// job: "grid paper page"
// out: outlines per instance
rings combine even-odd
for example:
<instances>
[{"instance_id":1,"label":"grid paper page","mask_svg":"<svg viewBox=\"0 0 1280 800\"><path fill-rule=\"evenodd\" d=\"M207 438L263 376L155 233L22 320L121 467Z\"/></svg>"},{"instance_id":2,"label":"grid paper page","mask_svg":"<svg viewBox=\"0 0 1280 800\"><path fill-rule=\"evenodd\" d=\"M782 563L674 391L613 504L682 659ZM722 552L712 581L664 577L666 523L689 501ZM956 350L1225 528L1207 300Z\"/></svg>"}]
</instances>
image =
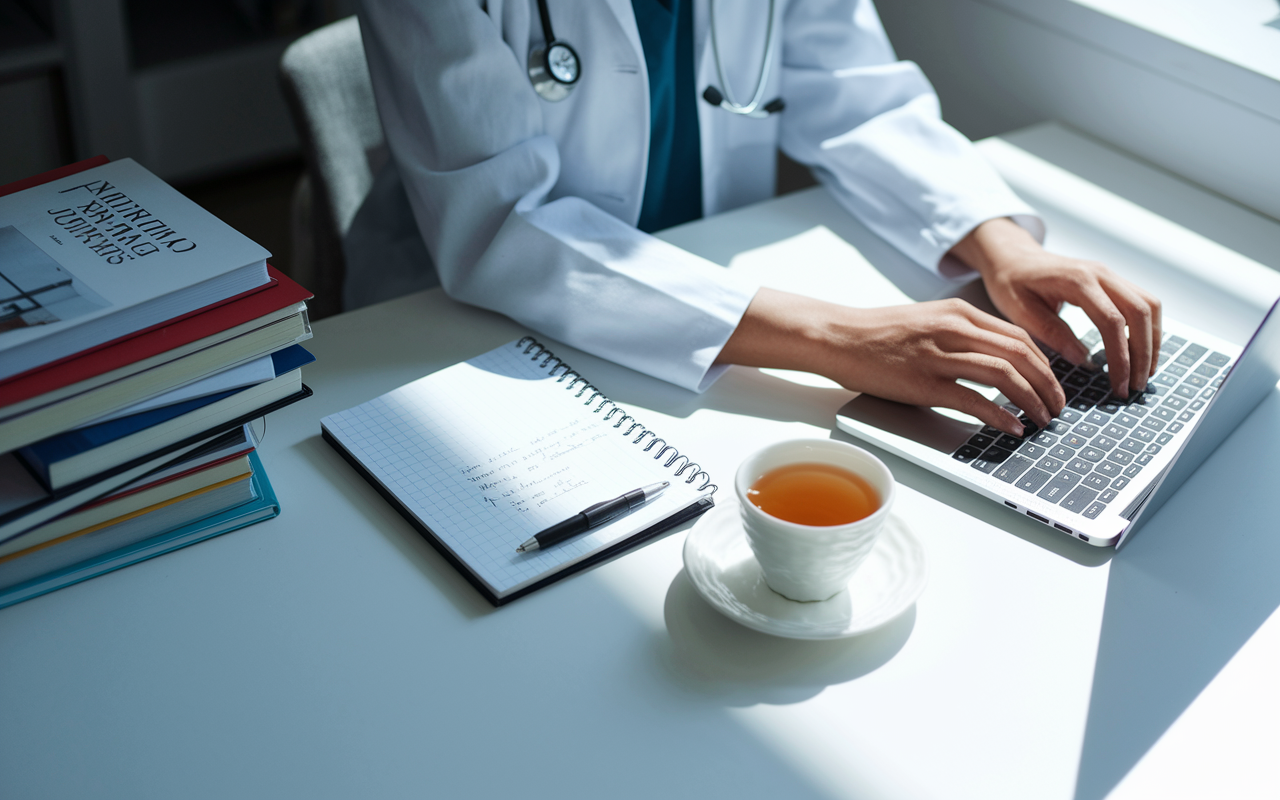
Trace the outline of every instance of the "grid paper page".
<instances>
[{"instance_id":1,"label":"grid paper page","mask_svg":"<svg viewBox=\"0 0 1280 800\"><path fill-rule=\"evenodd\" d=\"M627 436L630 420L616 428L621 412L607 420L600 396L588 404L591 389L576 398L583 385L551 377L544 355L532 355L513 343L420 379L360 405L322 419L322 426L497 595L506 595L656 523L698 499L701 479L690 486L663 465L673 453L655 461L662 444L645 453L652 436L633 444L642 427ZM535 533L579 513L588 506L665 479L673 484L660 497L629 515L575 539L532 553L516 553L516 547Z\"/></svg>"}]
</instances>

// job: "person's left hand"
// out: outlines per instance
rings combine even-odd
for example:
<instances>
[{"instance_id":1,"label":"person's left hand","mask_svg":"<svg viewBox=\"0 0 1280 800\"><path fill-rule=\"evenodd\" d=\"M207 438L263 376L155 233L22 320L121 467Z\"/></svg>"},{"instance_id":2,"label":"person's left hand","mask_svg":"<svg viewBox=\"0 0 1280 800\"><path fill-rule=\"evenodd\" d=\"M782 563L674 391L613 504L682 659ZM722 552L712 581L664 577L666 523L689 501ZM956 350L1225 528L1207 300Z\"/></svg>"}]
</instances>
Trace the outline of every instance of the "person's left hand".
<instances>
[{"instance_id":1,"label":"person's left hand","mask_svg":"<svg viewBox=\"0 0 1280 800\"><path fill-rule=\"evenodd\" d=\"M1057 313L1065 302L1081 307L1098 329L1104 343L1113 392L1118 397L1128 397L1131 391L1141 391L1157 369L1161 339L1161 302L1154 296L1115 274L1104 265L1047 252L1027 231L1006 217L983 222L950 251L982 275L990 299L1005 317L1077 365L1088 359L1088 352Z\"/></svg>"}]
</instances>

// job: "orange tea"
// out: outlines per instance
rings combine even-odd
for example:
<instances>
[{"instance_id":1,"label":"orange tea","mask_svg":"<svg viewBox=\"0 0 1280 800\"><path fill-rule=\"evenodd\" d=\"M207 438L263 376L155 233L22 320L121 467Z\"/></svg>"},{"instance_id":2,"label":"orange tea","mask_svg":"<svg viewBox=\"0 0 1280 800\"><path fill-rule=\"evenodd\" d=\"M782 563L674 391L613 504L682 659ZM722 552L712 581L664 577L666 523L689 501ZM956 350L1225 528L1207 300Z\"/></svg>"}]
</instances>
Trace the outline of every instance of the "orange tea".
<instances>
[{"instance_id":1,"label":"orange tea","mask_svg":"<svg viewBox=\"0 0 1280 800\"><path fill-rule=\"evenodd\" d=\"M880 507L880 499L875 489L866 479L847 469L831 464L801 462L787 465L770 470L753 483L747 493L748 499L765 513L783 520L808 526L833 526L851 523L871 515Z\"/></svg>"}]
</instances>

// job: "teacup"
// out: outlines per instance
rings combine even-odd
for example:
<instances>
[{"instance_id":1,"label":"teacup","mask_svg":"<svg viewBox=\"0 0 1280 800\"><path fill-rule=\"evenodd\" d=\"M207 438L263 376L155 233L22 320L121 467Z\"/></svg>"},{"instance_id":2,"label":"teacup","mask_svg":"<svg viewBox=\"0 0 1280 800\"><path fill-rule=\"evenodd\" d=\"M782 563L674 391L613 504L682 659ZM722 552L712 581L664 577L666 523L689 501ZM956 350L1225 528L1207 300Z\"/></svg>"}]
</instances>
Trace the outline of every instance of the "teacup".
<instances>
[{"instance_id":1,"label":"teacup","mask_svg":"<svg viewBox=\"0 0 1280 800\"><path fill-rule=\"evenodd\" d=\"M826 439L801 439L781 442L767 447L750 456L740 466L735 477L735 490L748 540L770 589L789 599L799 601L819 601L829 599L841 591L872 550L888 519L895 495L895 482L889 469L871 453L847 443ZM844 524L822 525L801 524L770 515L752 503L750 490L767 473L782 467L796 464L823 464L843 468L865 480L878 496L878 506L870 515Z\"/></svg>"}]
</instances>

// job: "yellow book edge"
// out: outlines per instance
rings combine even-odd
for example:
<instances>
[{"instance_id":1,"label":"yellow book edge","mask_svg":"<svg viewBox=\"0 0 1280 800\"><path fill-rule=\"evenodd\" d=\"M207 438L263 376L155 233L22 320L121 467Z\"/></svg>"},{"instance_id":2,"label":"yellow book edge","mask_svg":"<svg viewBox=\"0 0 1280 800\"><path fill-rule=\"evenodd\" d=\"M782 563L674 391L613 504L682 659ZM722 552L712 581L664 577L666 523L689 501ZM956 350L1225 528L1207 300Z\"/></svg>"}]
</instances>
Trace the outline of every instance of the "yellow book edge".
<instances>
[{"instance_id":1,"label":"yellow book edge","mask_svg":"<svg viewBox=\"0 0 1280 800\"><path fill-rule=\"evenodd\" d=\"M129 520L174 504L223 487L242 480L248 480L252 474L251 471L184 494L74 532L8 555L0 558L0 565L21 557L70 540Z\"/></svg>"}]
</instances>

